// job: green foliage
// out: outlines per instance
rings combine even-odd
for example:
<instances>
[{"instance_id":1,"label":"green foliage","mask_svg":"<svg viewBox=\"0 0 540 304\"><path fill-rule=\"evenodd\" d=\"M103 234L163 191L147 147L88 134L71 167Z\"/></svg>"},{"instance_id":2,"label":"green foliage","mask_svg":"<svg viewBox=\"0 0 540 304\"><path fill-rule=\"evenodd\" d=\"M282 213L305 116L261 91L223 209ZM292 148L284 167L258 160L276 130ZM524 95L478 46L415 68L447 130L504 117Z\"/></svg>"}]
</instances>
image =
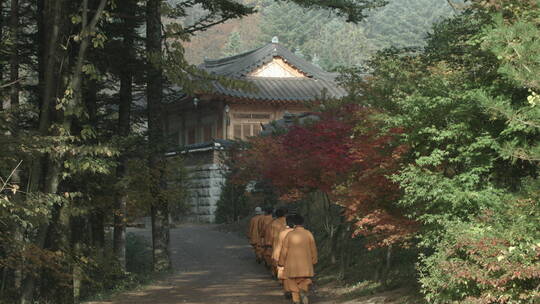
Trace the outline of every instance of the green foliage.
<instances>
[{"instance_id":1,"label":"green foliage","mask_svg":"<svg viewBox=\"0 0 540 304\"><path fill-rule=\"evenodd\" d=\"M484 104L492 114L507 120L506 139L504 148L505 156L513 159L540 162L540 145L537 140L540 135L540 95L540 77L537 73L540 69L540 43L537 38L540 33L540 25L538 17L540 16L539 4L529 6L524 3L525 7L515 6L509 6L510 11L506 15L511 17L505 19L500 11L494 14L492 24L485 26L480 38L483 49L493 52L501 63L498 72L515 85L527 88L526 102L512 102L502 99L495 95L485 97Z\"/></svg>"},{"instance_id":2,"label":"green foliage","mask_svg":"<svg viewBox=\"0 0 540 304\"><path fill-rule=\"evenodd\" d=\"M127 191L130 202L129 211L130 218L135 219L135 218L148 215L150 204L152 201L152 195L151 186L154 181L150 171L152 170L148 165L146 159L139 159L133 158L128 163L127 169L128 173L122 181L120 181L120 185L124 185ZM169 203L170 214L175 219L177 219L186 213L188 207L186 201L187 192L186 191L189 180L189 173L183 165L183 160L177 157L167 158L165 173L168 184L163 193Z\"/></svg>"},{"instance_id":3,"label":"green foliage","mask_svg":"<svg viewBox=\"0 0 540 304\"><path fill-rule=\"evenodd\" d=\"M506 75L511 79L515 80L517 84L523 84L530 88L540 88L540 76L533 72L540 69L540 43L537 38L540 33L538 25L526 20L519 20L511 24L507 24L502 16L498 15L494 19L494 26L487 26L482 34L483 47L493 52L502 63L499 69L499 73Z\"/></svg>"},{"instance_id":4,"label":"green foliage","mask_svg":"<svg viewBox=\"0 0 540 304\"><path fill-rule=\"evenodd\" d=\"M275 35L278 37L280 43L294 51L299 50L307 56L314 55L302 46L318 34L325 23L331 20L328 16L327 12L313 8L309 9L301 7L292 3L286 3L274 2L262 11L262 19L260 25L262 35L259 38L259 44L269 43Z\"/></svg>"},{"instance_id":5,"label":"green foliage","mask_svg":"<svg viewBox=\"0 0 540 304\"><path fill-rule=\"evenodd\" d=\"M400 141L410 147L407 164L400 173L394 175L393 180L399 183L404 193L399 205L409 208L411 216L422 221L427 234L423 236L427 246L434 246L437 241L437 234L444 231L444 222L450 220L466 220L472 215L478 214L484 209L501 204L500 195L505 187L516 187L516 179L507 178L513 174L517 179L527 172L520 169L521 165L513 165L508 161L501 160L501 140L505 135L505 121L486 112L484 102L486 92L509 102L519 102L524 90L513 87L498 75L493 67L494 57L486 51L465 52L453 44L463 44L468 38L472 40L482 29L477 26L478 18L474 15L465 14L438 26L428 42L426 52L418 55L390 51L382 53L372 61L373 79L362 102L384 110L380 118L390 127L400 127L406 130ZM466 49L478 49L478 45L474 44ZM475 70L486 71L480 76ZM446 44L439 43L444 37Z\"/></svg>"},{"instance_id":6,"label":"green foliage","mask_svg":"<svg viewBox=\"0 0 540 304\"><path fill-rule=\"evenodd\" d=\"M151 279L152 271L152 254L150 242L142 236L134 233L128 232L126 236L126 268L127 272L124 272L113 255L111 250L107 250L104 255L96 251L89 252L81 261L85 267L86 278L83 286L82 297L88 299L95 299L112 292L116 292L136 287L147 282Z\"/></svg>"},{"instance_id":7,"label":"green foliage","mask_svg":"<svg viewBox=\"0 0 540 304\"><path fill-rule=\"evenodd\" d=\"M182 158L176 157L167 159L166 175L168 183L168 186L165 193L169 202L170 215L175 220L179 220L179 218L187 213L189 209L189 206L187 202L187 197L188 193L187 191L188 185L191 181L189 177L189 170L186 169Z\"/></svg>"},{"instance_id":8,"label":"green foliage","mask_svg":"<svg viewBox=\"0 0 540 304\"><path fill-rule=\"evenodd\" d=\"M229 37L226 47L225 45L224 54L226 56L232 56L241 53L241 40L240 33L236 31L233 31Z\"/></svg>"},{"instance_id":9,"label":"green foliage","mask_svg":"<svg viewBox=\"0 0 540 304\"><path fill-rule=\"evenodd\" d=\"M433 25L447 18L452 16L454 12L446 0L392 0L385 6L370 13L369 18L362 23L372 48L378 50L390 47L422 47L426 45L425 38L430 31Z\"/></svg>"},{"instance_id":10,"label":"green foliage","mask_svg":"<svg viewBox=\"0 0 540 304\"><path fill-rule=\"evenodd\" d=\"M359 1L351 0L290 0L288 1L293 2L304 7L316 7L324 9L332 9L338 16L342 16L346 17L346 21L349 22L357 23L363 20L368 16L367 13L370 9L373 9L384 6L388 1L384 0L363 0Z\"/></svg>"},{"instance_id":11,"label":"green foliage","mask_svg":"<svg viewBox=\"0 0 540 304\"><path fill-rule=\"evenodd\" d=\"M151 245L147 239L142 236L131 233L127 233L126 238L126 270L131 273L139 275L149 275L152 271L152 258Z\"/></svg>"},{"instance_id":12,"label":"green foliage","mask_svg":"<svg viewBox=\"0 0 540 304\"><path fill-rule=\"evenodd\" d=\"M540 232L538 225L540 214L538 190L540 186L537 181L534 185L536 194L532 197L517 200L510 197L504 208L489 210L471 222L449 222L446 226L446 232L433 255L423 257L420 268L421 274L420 281L427 300L431 303L536 303L540 298L540 293L537 288L540 283Z\"/></svg>"},{"instance_id":13,"label":"green foliage","mask_svg":"<svg viewBox=\"0 0 540 304\"><path fill-rule=\"evenodd\" d=\"M436 26L429 38L424 51L390 50L380 53L370 62L371 74L358 84L367 93L359 97L359 103L382 110L377 117L386 124L386 128L399 127L405 131L399 142L408 146L409 151L401 171L391 177L404 191L398 204L407 209L410 217L424 223L419 238L425 251L420 267L422 289L429 303L535 303L539 296L537 288L539 281L538 241L540 228L538 219L538 123L539 113L536 106L537 49L535 45L538 28L537 19L528 19L522 16L536 16L535 7L525 11L516 9L520 14L505 14L504 21L499 13L481 9L468 11ZM344 80L350 80L359 79L348 76Z\"/></svg>"},{"instance_id":14,"label":"green foliage","mask_svg":"<svg viewBox=\"0 0 540 304\"><path fill-rule=\"evenodd\" d=\"M227 178L221 192L220 198L217 203L215 222L218 223L231 223L236 221L249 215L251 211L250 205L245 194L245 185L240 185L232 183L229 178Z\"/></svg>"},{"instance_id":15,"label":"green foliage","mask_svg":"<svg viewBox=\"0 0 540 304\"><path fill-rule=\"evenodd\" d=\"M417 248L400 248L396 246L388 249L389 247L366 249L372 240L361 236L353 237L354 226L343 216L344 208L332 203L321 193L313 193L301 201L286 206L291 210L295 210L306 218L306 227L314 234L319 252L319 261L316 266L317 284L323 284L327 280L333 282L337 280L350 287L350 294L345 297L363 296L360 286L366 289L362 292L371 293L387 290L399 286L411 289L415 288L416 270L414 264L418 257Z\"/></svg>"},{"instance_id":16,"label":"green foliage","mask_svg":"<svg viewBox=\"0 0 540 304\"><path fill-rule=\"evenodd\" d=\"M368 39L365 28L358 25L347 23L337 19L332 19L327 22L323 22L323 25L319 33L315 35L316 39L311 38L303 44L303 47L310 56L313 63L318 65L324 69L330 71L336 70L340 67L346 67L360 64L368 60L374 51L373 46Z\"/></svg>"},{"instance_id":17,"label":"green foliage","mask_svg":"<svg viewBox=\"0 0 540 304\"><path fill-rule=\"evenodd\" d=\"M476 45L481 44L482 49L493 53L497 59L497 72L502 79L498 79L490 85L486 84L475 96L487 115L491 115L492 120L503 119L505 123L496 136L502 148L498 151L501 158L521 167L520 175L530 174L530 178L520 179L521 183L510 183L518 186L510 187L495 197L482 213L476 213L470 220L448 221L444 226L445 232L437 245L433 255L423 257L421 267L421 283L427 300L433 303L537 303L540 299L540 221L540 204L540 181L538 177L540 114L536 105L536 91L540 89L538 79L538 37L540 3L524 2L523 6L504 3L490 11L490 19L470 43ZM505 178L519 179L518 171L513 170L502 173ZM503 94L510 91L514 94Z\"/></svg>"}]
</instances>

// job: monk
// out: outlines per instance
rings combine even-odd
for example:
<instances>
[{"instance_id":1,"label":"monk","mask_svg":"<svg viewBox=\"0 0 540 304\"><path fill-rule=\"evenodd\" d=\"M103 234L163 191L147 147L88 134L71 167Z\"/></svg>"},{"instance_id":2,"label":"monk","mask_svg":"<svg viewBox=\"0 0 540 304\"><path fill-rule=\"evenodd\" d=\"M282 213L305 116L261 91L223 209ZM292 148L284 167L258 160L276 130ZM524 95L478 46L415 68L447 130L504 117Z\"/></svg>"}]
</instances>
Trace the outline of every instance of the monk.
<instances>
[{"instance_id":1,"label":"monk","mask_svg":"<svg viewBox=\"0 0 540 304\"><path fill-rule=\"evenodd\" d=\"M265 249L264 257L267 264L271 267L271 271L273 276L277 276L276 264L272 261L273 250L275 243L277 243L278 236L281 231L286 228L286 221L285 217L286 213L286 209L280 208L275 211L275 218L269 225L265 231Z\"/></svg>"},{"instance_id":2,"label":"monk","mask_svg":"<svg viewBox=\"0 0 540 304\"><path fill-rule=\"evenodd\" d=\"M249 240L250 245L252 246L256 256L257 263L261 263L262 259L262 253L259 234L258 228L259 226L259 220L263 217L262 207L255 207L255 215L251 219L249 224L248 229L247 235Z\"/></svg>"},{"instance_id":3,"label":"monk","mask_svg":"<svg viewBox=\"0 0 540 304\"><path fill-rule=\"evenodd\" d=\"M284 240L288 233L293 230L294 226L294 215L287 215L286 218L286 228L279 232L278 236L275 240L273 248L273 252L272 257L273 262L276 267L277 277L284 289L285 297L289 299L291 298L291 291L285 288L284 281L286 279L284 275L284 267L278 266L279 259L283 243Z\"/></svg>"},{"instance_id":4,"label":"monk","mask_svg":"<svg viewBox=\"0 0 540 304\"><path fill-rule=\"evenodd\" d=\"M265 208L265 215L261 217L259 221L258 230L259 234L262 253L261 255L263 259L265 262L266 267L270 267L269 261L271 261L267 258L268 254L268 250L271 246L272 245L267 245L267 242L268 236L266 236L266 231L270 229L270 225L273 220L272 214L273 210L272 208L268 207L269 208Z\"/></svg>"},{"instance_id":5,"label":"monk","mask_svg":"<svg viewBox=\"0 0 540 304\"><path fill-rule=\"evenodd\" d=\"M278 265L284 268L284 275L285 279L284 284L285 289L291 291L293 303L298 304L309 304L308 293L309 287L312 283L311 279L314 275L313 265L317 263L317 248L312 233L303 227L304 218L296 214L293 221L295 225L294 229L287 234L283 242L279 258Z\"/></svg>"}]
</instances>

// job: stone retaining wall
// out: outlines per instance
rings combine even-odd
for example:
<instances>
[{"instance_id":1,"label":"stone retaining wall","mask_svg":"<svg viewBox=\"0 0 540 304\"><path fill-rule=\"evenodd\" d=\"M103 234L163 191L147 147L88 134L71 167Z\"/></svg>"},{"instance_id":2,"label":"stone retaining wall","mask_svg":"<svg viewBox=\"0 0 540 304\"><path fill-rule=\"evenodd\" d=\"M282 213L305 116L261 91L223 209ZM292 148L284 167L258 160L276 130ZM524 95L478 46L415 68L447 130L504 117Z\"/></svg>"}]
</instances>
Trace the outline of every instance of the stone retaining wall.
<instances>
[{"instance_id":1,"label":"stone retaining wall","mask_svg":"<svg viewBox=\"0 0 540 304\"><path fill-rule=\"evenodd\" d=\"M188 187L188 195L187 199L190 206L190 212L187 217L187 222L200 222L209 223L214 222L215 216L215 212L217 208L217 203L220 197L223 185L225 184L224 171L220 165L213 164L204 165L189 167L187 168L190 172L190 181Z\"/></svg>"}]
</instances>

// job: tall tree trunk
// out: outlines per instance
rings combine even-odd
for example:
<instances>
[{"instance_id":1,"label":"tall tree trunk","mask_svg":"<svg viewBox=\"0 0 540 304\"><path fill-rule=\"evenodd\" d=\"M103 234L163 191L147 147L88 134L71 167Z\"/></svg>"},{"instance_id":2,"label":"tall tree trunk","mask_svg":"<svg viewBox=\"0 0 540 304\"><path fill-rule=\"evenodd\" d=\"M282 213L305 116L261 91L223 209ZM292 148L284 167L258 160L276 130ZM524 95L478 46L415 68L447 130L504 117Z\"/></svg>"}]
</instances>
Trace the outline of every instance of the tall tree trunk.
<instances>
[{"instance_id":1,"label":"tall tree trunk","mask_svg":"<svg viewBox=\"0 0 540 304\"><path fill-rule=\"evenodd\" d=\"M132 103L133 69L134 52L133 35L134 28L136 24L128 17L123 17L123 52L127 57L120 70L119 114L118 123L118 134L121 139L129 136L130 132L131 109ZM122 183L120 183L115 196L114 227L114 253L124 271L126 270L126 234L127 192ZM128 159L126 153L122 153L119 158L119 163L117 167L116 176L118 181L122 180L125 176ZM129 16L129 11L126 11L122 14ZM123 6L128 8L129 6Z\"/></svg>"},{"instance_id":2,"label":"tall tree trunk","mask_svg":"<svg viewBox=\"0 0 540 304\"><path fill-rule=\"evenodd\" d=\"M87 51L90 45L90 36L94 30L105 8L106 0L101 0L93 18L89 21L88 12L88 0L83 0L82 25L81 36L81 40L76 61L71 80L74 97L74 100L70 103L72 107L82 106L83 102L82 89L83 77L82 70Z\"/></svg>"},{"instance_id":3,"label":"tall tree trunk","mask_svg":"<svg viewBox=\"0 0 540 304\"><path fill-rule=\"evenodd\" d=\"M162 100L162 92L163 72L161 66L155 62L149 62L147 65L147 95L148 117L148 128L150 151L149 163L152 181L151 189L154 200L151 205L153 252L153 264L155 272L170 269L171 265L169 251L169 212L167 199L163 191L166 187L165 174L165 165L164 132L161 102ZM162 47L161 0L147 0L146 15L146 38L147 58L150 60L162 54Z\"/></svg>"},{"instance_id":4,"label":"tall tree trunk","mask_svg":"<svg viewBox=\"0 0 540 304\"><path fill-rule=\"evenodd\" d=\"M4 37L5 26L4 13L4 6L5 0L0 0L0 37ZM4 92L0 90L0 110L1 112L4 108ZM4 66L0 64L0 84L3 84L4 76ZM4 42L0 42L0 46L4 48ZM4 58L0 57L0 61L4 61L2 59ZM0 56L2 55L1 53Z\"/></svg>"},{"instance_id":5,"label":"tall tree trunk","mask_svg":"<svg viewBox=\"0 0 540 304\"><path fill-rule=\"evenodd\" d=\"M91 227L92 245L97 248L104 248L105 244L105 222L104 224L105 213L98 208L92 212L90 221L91 223ZM101 254L103 251L101 249Z\"/></svg>"},{"instance_id":6,"label":"tall tree trunk","mask_svg":"<svg viewBox=\"0 0 540 304\"><path fill-rule=\"evenodd\" d=\"M98 85L96 79L86 79L85 93L84 100L88 116L88 123L92 126L97 126L98 122L97 112L98 108L97 102L98 100L97 93L98 95Z\"/></svg>"},{"instance_id":7,"label":"tall tree trunk","mask_svg":"<svg viewBox=\"0 0 540 304\"><path fill-rule=\"evenodd\" d=\"M37 56L38 78L38 88L39 102L39 108L41 109L43 102L44 93L44 89L43 85L45 82L45 68L46 56L45 58L46 50L46 28L44 22L45 22L44 18L45 0L36 0L37 16Z\"/></svg>"},{"instance_id":8,"label":"tall tree trunk","mask_svg":"<svg viewBox=\"0 0 540 304\"><path fill-rule=\"evenodd\" d=\"M389 277L390 275L392 258L393 248L392 244L391 244L389 245L388 245L385 257L385 265L383 279L383 285L387 286L389 282Z\"/></svg>"},{"instance_id":9,"label":"tall tree trunk","mask_svg":"<svg viewBox=\"0 0 540 304\"><path fill-rule=\"evenodd\" d=\"M115 197L114 216L113 248L114 254L121 266L122 270L126 271L126 222L127 200L127 195L125 189L122 188L117 190ZM126 175L126 156L121 154L116 171L117 180L119 181Z\"/></svg>"},{"instance_id":10,"label":"tall tree trunk","mask_svg":"<svg viewBox=\"0 0 540 304\"><path fill-rule=\"evenodd\" d=\"M38 0L38 8L42 8L39 12L38 31L43 38L42 58L40 66L42 78L39 85L41 94L40 114L38 131L40 135L45 136L49 135L49 129L54 108L56 91L58 86L58 78L56 74L58 70L60 53L59 48L62 26L62 11L65 4L63 1L45 0ZM40 190L45 193L56 193L59 181L60 167L58 163L50 156L46 156L33 161L28 191L33 192ZM28 274L23 283L20 303L23 304L33 303L33 297L35 284L39 274ZM35 242L39 249L44 247L48 231L50 226L48 221L39 225Z\"/></svg>"},{"instance_id":11,"label":"tall tree trunk","mask_svg":"<svg viewBox=\"0 0 540 304\"><path fill-rule=\"evenodd\" d=\"M338 248L339 237L341 229L341 224L336 224L334 223L336 215L332 208L333 206L327 193L325 192L319 192L318 199L320 196L322 207L325 211L325 226L330 239L330 261L333 266L337 263L337 257L339 253Z\"/></svg>"},{"instance_id":12,"label":"tall tree trunk","mask_svg":"<svg viewBox=\"0 0 540 304\"><path fill-rule=\"evenodd\" d=\"M20 92L19 73L19 54L18 45L19 23L19 0L10 0L10 6L9 37L12 44L11 46L9 63L10 71L9 83L11 83L10 90L9 106L11 114L10 131L12 137L17 137L18 126L19 99ZM18 259L17 265L14 274L14 281L15 289L20 290L22 282L22 259ZM14 169L11 181L13 184L20 187L20 167L18 166ZM22 227L14 226L14 238L17 243L22 243L23 239ZM14 200L18 201L21 199L20 195L15 195Z\"/></svg>"},{"instance_id":13,"label":"tall tree trunk","mask_svg":"<svg viewBox=\"0 0 540 304\"><path fill-rule=\"evenodd\" d=\"M102 254L105 243L105 232L104 219L105 215L102 206L96 206L90 212L89 227L91 238L91 245L99 249ZM98 85L96 79L86 79L86 92L84 97L90 125L95 126L98 124L97 110L98 108L97 101ZM97 140L92 143L97 144Z\"/></svg>"},{"instance_id":14,"label":"tall tree trunk","mask_svg":"<svg viewBox=\"0 0 540 304\"><path fill-rule=\"evenodd\" d=\"M82 247L83 249L83 244L86 240L85 236L85 232L87 227L86 222L87 224L86 217L80 215L78 216L72 216L70 221L71 231L71 237L72 249L74 261L72 268L73 301L74 304L80 303L81 288L82 284L83 274L83 270L80 264L79 259L83 254Z\"/></svg>"},{"instance_id":15,"label":"tall tree trunk","mask_svg":"<svg viewBox=\"0 0 540 304\"><path fill-rule=\"evenodd\" d=\"M18 36L19 30L19 0L11 0L10 25L10 38L12 46L10 54L10 83L13 83L10 87L10 102L12 107L17 107L19 104L19 93L20 91L19 74Z\"/></svg>"},{"instance_id":16,"label":"tall tree trunk","mask_svg":"<svg viewBox=\"0 0 540 304\"><path fill-rule=\"evenodd\" d=\"M86 54L90 45L90 36L95 29L98 22L105 7L106 0L100 0L99 4L93 17L90 19L88 15L89 9L89 0L83 0L82 15L82 19L81 40L73 73L71 76L71 83L73 91L73 101L69 103L67 110L70 111L70 105L72 109L83 106L83 75L82 71L84 62L86 58ZM78 304L80 301L80 291L82 276L82 270L76 262L73 266L73 303ZM73 116L69 116L63 119L67 120L64 124L68 130L71 128ZM80 253L80 239L77 239L74 245L74 252L76 255ZM65 224L70 220L66 219L62 222Z\"/></svg>"},{"instance_id":17,"label":"tall tree trunk","mask_svg":"<svg viewBox=\"0 0 540 304\"><path fill-rule=\"evenodd\" d=\"M44 36L44 41L47 46L44 50L42 94L38 132L45 136L52 135L49 129L53 121L62 124L68 131L71 127L71 117L61 115L55 108L56 98L63 95L66 72L71 72L71 82L74 93L74 100L69 103L68 107L74 107L82 102L81 88L82 76L82 67L89 44L89 33L95 30L96 25L103 12L107 0L101 0L91 21L88 21L88 0L84 0L82 12L84 20L81 35L81 40L75 65L72 70L66 69L61 69L62 62L65 52L61 48L61 40L64 36L70 17L65 8L69 1L63 0L44 0L42 14L42 23L38 23ZM29 191L40 190L45 193L56 194L60 183L61 161L56 159L53 155L48 155L44 160L39 160L33 165ZM20 304L33 303L33 296L37 275L31 274L24 279ZM51 226L48 221L39 226L35 243L38 248L44 248ZM66 214L66 206L60 206L58 212L58 221L61 226L65 226L68 222Z\"/></svg>"},{"instance_id":18,"label":"tall tree trunk","mask_svg":"<svg viewBox=\"0 0 540 304\"><path fill-rule=\"evenodd\" d=\"M38 0L38 26L39 42L43 46L39 48L40 57L39 60L39 82L38 86L40 90L40 113L38 131L40 135L45 136L49 135L49 128L51 124L51 118L54 108L58 77L55 75L58 70L59 60L59 48L61 32L61 20L62 8L64 5L63 1L43 0ZM42 157L33 161L28 190L32 192L44 187L43 183L43 179L47 157Z\"/></svg>"},{"instance_id":19,"label":"tall tree trunk","mask_svg":"<svg viewBox=\"0 0 540 304\"><path fill-rule=\"evenodd\" d=\"M0 287L0 297L2 297L4 292L7 280L8 273L8 269L7 267L3 267L2 270L2 277Z\"/></svg>"}]
</instances>

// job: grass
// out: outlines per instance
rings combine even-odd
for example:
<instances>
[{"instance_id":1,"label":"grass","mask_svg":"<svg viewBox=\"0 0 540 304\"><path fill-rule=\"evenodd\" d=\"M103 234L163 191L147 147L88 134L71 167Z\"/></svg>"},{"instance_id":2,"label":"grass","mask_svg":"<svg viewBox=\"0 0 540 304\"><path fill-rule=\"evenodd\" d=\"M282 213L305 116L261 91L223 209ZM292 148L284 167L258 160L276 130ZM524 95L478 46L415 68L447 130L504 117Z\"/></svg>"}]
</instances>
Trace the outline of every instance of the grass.
<instances>
[{"instance_id":1,"label":"grass","mask_svg":"<svg viewBox=\"0 0 540 304\"><path fill-rule=\"evenodd\" d=\"M109 300L116 295L123 292L130 291L137 291L142 290L148 286L154 283L163 279L172 273L169 271L164 272L156 273L155 272L147 274L143 276L138 276L132 280L128 279L123 280L120 284L111 289L104 290L97 292L91 296L84 299L83 303L98 301L104 301Z\"/></svg>"},{"instance_id":2,"label":"grass","mask_svg":"<svg viewBox=\"0 0 540 304\"><path fill-rule=\"evenodd\" d=\"M343 300L349 300L371 295L373 295L384 290L381 283L377 282L369 281L362 281L364 282L359 282L355 284L345 287L342 296Z\"/></svg>"}]
</instances>

